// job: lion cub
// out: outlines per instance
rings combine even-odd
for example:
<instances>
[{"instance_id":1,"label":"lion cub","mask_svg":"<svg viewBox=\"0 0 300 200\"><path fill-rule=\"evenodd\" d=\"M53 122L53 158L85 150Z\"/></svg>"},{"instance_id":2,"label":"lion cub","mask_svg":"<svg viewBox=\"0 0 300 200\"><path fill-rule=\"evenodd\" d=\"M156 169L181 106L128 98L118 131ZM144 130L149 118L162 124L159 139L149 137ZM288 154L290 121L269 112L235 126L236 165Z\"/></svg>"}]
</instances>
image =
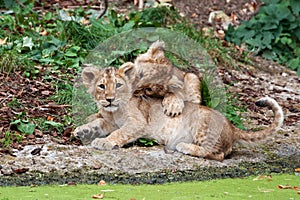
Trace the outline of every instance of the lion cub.
<instances>
[{"instance_id":1,"label":"lion cub","mask_svg":"<svg viewBox=\"0 0 300 200\"><path fill-rule=\"evenodd\" d=\"M283 124L283 113L281 108L275 100L268 97L260 99L256 104L259 106L268 107L272 109L275 115L274 120L267 129L255 132L242 131L234 126L220 113L210 108L189 102L185 102L182 114L174 118L169 117L163 113L162 104L163 99L157 98L150 98L146 100L139 97L134 96L133 86L131 82L130 74L135 66L129 63L126 63L118 69L114 68L97 69L92 67L85 67L82 72L83 82L89 93L93 96L95 101L100 106L100 112L102 116L89 123L76 128L73 134L81 138L89 137L93 140L91 144L94 148L101 150L109 150L123 146L140 138L145 138L154 139L160 144L165 145L167 149L174 150L189 155L222 161L232 150L232 146L235 142L240 140L248 142L252 142L262 139L276 131Z\"/></svg>"},{"instance_id":2,"label":"lion cub","mask_svg":"<svg viewBox=\"0 0 300 200\"><path fill-rule=\"evenodd\" d=\"M156 41L149 48L147 52L138 56L134 62L135 78L134 82L132 83L135 94L133 95L142 97L146 96L155 97L164 97L162 102L164 113L169 116L173 117L177 116L181 114L183 110L185 101L200 104L201 100L200 87L200 81L198 76L192 73L187 73L182 71L173 65L165 56L165 51L164 53L165 46L164 42Z\"/></svg>"}]
</instances>

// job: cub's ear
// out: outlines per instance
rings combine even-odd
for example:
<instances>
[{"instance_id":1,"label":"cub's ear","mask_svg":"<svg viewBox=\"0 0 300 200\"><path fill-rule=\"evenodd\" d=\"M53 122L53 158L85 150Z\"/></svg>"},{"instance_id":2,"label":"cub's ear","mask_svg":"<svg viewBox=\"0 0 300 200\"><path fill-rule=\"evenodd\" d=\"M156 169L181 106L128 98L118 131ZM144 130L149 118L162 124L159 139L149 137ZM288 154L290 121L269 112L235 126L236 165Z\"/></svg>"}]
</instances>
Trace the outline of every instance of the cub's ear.
<instances>
[{"instance_id":1,"label":"cub's ear","mask_svg":"<svg viewBox=\"0 0 300 200\"><path fill-rule=\"evenodd\" d=\"M119 67L119 70L120 74L124 75L128 77L130 80L130 77L134 75L134 63L130 62L127 62L125 63Z\"/></svg>"},{"instance_id":2,"label":"cub's ear","mask_svg":"<svg viewBox=\"0 0 300 200\"><path fill-rule=\"evenodd\" d=\"M85 65L83 66L88 66L84 68L81 74L82 75L83 83L84 84L86 88L90 88L94 80L97 76L99 73L99 69L96 68L90 65Z\"/></svg>"}]
</instances>

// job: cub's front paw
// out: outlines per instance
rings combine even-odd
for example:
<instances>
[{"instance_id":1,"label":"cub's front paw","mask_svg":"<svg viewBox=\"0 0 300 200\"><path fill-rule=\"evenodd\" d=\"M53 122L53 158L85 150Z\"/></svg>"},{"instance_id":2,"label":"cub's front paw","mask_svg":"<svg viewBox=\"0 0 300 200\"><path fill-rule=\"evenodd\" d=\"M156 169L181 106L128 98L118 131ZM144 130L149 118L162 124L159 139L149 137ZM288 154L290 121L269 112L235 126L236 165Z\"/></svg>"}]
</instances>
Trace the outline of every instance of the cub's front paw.
<instances>
[{"instance_id":1,"label":"cub's front paw","mask_svg":"<svg viewBox=\"0 0 300 200\"><path fill-rule=\"evenodd\" d=\"M178 116L182 113L184 106L184 101L180 98L179 98L174 95L169 95L171 96L165 96L162 102L163 110L165 114L171 117L175 117Z\"/></svg>"},{"instance_id":2,"label":"cub's front paw","mask_svg":"<svg viewBox=\"0 0 300 200\"><path fill-rule=\"evenodd\" d=\"M108 150L117 149L118 147L117 145L113 144L110 142L105 138L96 138L96 139L92 141L91 146L95 148L95 149L102 150Z\"/></svg>"},{"instance_id":3,"label":"cub's front paw","mask_svg":"<svg viewBox=\"0 0 300 200\"><path fill-rule=\"evenodd\" d=\"M86 125L83 125L78 127L74 130L73 134L76 138L80 139L84 144L86 143L90 143L95 137L95 130L93 128Z\"/></svg>"}]
</instances>

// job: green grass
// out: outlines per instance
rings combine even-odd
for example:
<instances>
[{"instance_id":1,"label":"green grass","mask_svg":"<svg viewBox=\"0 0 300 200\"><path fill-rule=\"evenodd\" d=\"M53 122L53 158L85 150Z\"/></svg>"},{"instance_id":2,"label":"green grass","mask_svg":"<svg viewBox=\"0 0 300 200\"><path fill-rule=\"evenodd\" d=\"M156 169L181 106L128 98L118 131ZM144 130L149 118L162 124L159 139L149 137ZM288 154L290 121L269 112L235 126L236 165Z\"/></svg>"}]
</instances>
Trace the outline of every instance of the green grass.
<instances>
[{"instance_id":1,"label":"green grass","mask_svg":"<svg viewBox=\"0 0 300 200\"><path fill-rule=\"evenodd\" d=\"M159 185L112 185L108 184L104 186L94 185L79 185L75 186L67 185L62 186L54 185L30 187L0 187L0 200L16 200L20 199L25 200L39 199L37 200L48 199L58 200L62 199L83 200L92 199L92 195L99 194L104 194L104 199L120 199L124 200L135 199L152 199L157 200L161 199L165 200L174 199L203 199L207 200L214 199L231 199L264 199L268 200L283 199L298 199L300 196L296 190L288 189L278 189L276 185L286 185L295 186L300 184L300 177L298 176L285 174L281 175L276 174L271 177L273 178L264 178L257 180L252 180L258 177L250 177L239 179L226 179L198 182L174 183Z\"/></svg>"}]
</instances>

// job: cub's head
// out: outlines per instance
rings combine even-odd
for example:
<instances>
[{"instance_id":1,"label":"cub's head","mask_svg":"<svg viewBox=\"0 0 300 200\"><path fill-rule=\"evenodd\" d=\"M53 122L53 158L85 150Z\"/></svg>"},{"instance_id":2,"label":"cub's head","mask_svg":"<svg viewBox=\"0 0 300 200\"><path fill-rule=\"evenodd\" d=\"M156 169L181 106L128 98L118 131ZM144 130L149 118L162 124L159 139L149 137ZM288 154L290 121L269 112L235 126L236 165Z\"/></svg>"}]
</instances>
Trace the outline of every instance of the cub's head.
<instances>
[{"instance_id":1,"label":"cub's head","mask_svg":"<svg viewBox=\"0 0 300 200\"><path fill-rule=\"evenodd\" d=\"M98 107L102 107L105 111L112 112L116 111L119 107L124 107L132 96L132 90L130 80L130 74L134 67L133 63L124 63L119 69L111 67L104 68L102 69L98 69L94 67L88 66L83 69L82 74L83 83L87 89L89 93L93 96L96 103Z\"/></svg>"}]
</instances>

